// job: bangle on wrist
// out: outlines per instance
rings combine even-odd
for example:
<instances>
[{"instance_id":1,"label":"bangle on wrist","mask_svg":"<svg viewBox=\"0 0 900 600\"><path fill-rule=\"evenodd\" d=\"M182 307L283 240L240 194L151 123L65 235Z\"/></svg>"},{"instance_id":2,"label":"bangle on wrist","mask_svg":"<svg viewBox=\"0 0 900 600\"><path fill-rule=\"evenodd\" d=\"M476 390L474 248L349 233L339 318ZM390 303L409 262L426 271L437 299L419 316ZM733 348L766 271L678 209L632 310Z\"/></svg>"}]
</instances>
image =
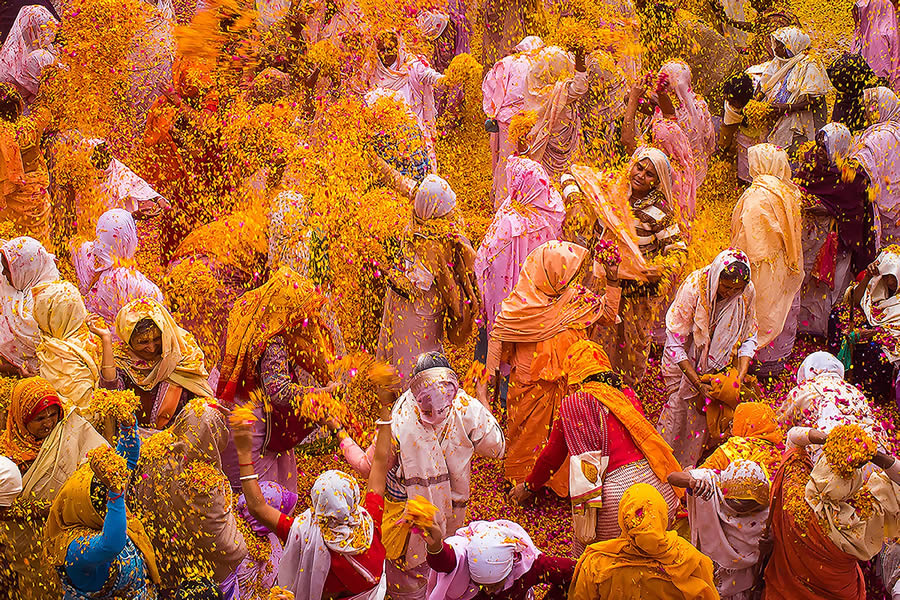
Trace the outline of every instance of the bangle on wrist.
<instances>
[{"instance_id":1,"label":"bangle on wrist","mask_svg":"<svg viewBox=\"0 0 900 600\"><path fill-rule=\"evenodd\" d=\"M239 467L252 467L256 464L252 461L248 463L245 463L239 462Z\"/></svg>"},{"instance_id":2,"label":"bangle on wrist","mask_svg":"<svg viewBox=\"0 0 900 600\"><path fill-rule=\"evenodd\" d=\"M376 426L388 425L392 425L392 419L382 420L380 419L375 422Z\"/></svg>"},{"instance_id":3,"label":"bangle on wrist","mask_svg":"<svg viewBox=\"0 0 900 600\"><path fill-rule=\"evenodd\" d=\"M441 542L439 549L436 551L432 551L430 547L426 545L426 550L428 554L435 555L436 555L440 554L443 550L443 542Z\"/></svg>"},{"instance_id":4,"label":"bangle on wrist","mask_svg":"<svg viewBox=\"0 0 900 600\"><path fill-rule=\"evenodd\" d=\"M243 476L240 477L240 481L258 480L259 476L259 475L255 473Z\"/></svg>"}]
</instances>

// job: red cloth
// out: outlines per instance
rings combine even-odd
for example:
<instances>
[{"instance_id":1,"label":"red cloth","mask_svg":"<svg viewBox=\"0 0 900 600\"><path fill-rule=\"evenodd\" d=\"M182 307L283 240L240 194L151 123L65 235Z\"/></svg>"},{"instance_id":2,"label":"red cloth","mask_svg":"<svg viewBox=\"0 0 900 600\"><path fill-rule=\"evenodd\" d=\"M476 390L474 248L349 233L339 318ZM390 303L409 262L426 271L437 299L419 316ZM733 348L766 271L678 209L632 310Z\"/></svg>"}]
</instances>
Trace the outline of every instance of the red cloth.
<instances>
[{"instance_id":1,"label":"red cloth","mask_svg":"<svg viewBox=\"0 0 900 600\"><path fill-rule=\"evenodd\" d=\"M559 417L554 423L548 442L537 460L532 472L525 480L535 490L541 488L562 465L571 452L577 454L589 451L602 450L609 459L607 472L644 459L643 455L635 444L627 430L611 412L602 413L602 405L590 395L578 393L563 399ZM626 395L640 411L640 405L633 393L626 388Z\"/></svg>"},{"instance_id":2,"label":"red cloth","mask_svg":"<svg viewBox=\"0 0 900 600\"><path fill-rule=\"evenodd\" d=\"M866 591L863 576L856 558L839 550L823 533L814 514L810 517L805 527L798 527L790 513L784 510L784 481L786 472L809 474L813 466L804 451L793 451L788 456L776 474L772 484L771 517L771 531L774 538L774 548L765 572L765 586L764 600L866 600Z\"/></svg>"},{"instance_id":3,"label":"red cloth","mask_svg":"<svg viewBox=\"0 0 900 600\"><path fill-rule=\"evenodd\" d=\"M323 598L338 598L351 597L374 588L342 554L330 550L331 558L331 567L323 588ZM363 505L372 517L374 524L374 530L372 543L367 551L352 558L377 579L383 576L383 569L386 552L381 540L384 505L383 497L372 492L367 492ZM282 513L275 533L283 543L286 543L294 519Z\"/></svg>"},{"instance_id":4,"label":"red cloth","mask_svg":"<svg viewBox=\"0 0 900 600\"><path fill-rule=\"evenodd\" d=\"M536 585L547 584L551 586L545 597L546 600L563 600L567 598L568 590L575 568L575 560L559 557L549 557L542 553L537 558L529 571L522 575L509 589L490 595L481 590L472 600L519 600L527 597L527 592ZM439 554L427 554L427 563L435 572L450 573L456 568L456 556L452 548L445 541Z\"/></svg>"}]
</instances>

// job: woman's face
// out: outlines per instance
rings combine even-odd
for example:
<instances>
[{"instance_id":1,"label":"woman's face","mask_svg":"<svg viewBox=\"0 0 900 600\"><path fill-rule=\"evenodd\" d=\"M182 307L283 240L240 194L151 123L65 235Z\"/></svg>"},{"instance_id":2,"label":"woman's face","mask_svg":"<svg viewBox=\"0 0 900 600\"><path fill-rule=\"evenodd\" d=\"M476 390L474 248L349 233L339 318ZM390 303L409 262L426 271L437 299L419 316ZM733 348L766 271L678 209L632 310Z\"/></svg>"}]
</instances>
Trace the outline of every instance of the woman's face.
<instances>
[{"instance_id":1,"label":"woman's face","mask_svg":"<svg viewBox=\"0 0 900 600\"><path fill-rule=\"evenodd\" d=\"M162 334L159 328L154 324L148 329L132 335L129 344L134 353L141 359L151 363L157 362L162 356Z\"/></svg>"},{"instance_id":2,"label":"woman's face","mask_svg":"<svg viewBox=\"0 0 900 600\"><path fill-rule=\"evenodd\" d=\"M658 174L652 162L648 157L636 162L632 167L630 175L633 195L640 198L645 196L655 189L659 182Z\"/></svg>"},{"instance_id":3,"label":"woman's face","mask_svg":"<svg viewBox=\"0 0 900 600\"><path fill-rule=\"evenodd\" d=\"M28 432L38 440L43 440L49 435L60 419L60 411L59 406L54 405L44 409L29 421L25 425Z\"/></svg>"},{"instance_id":4,"label":"woman's face","mask_svg":"<svg viewBox=\"0 0 900 600\"><path fill-rule=\"evenodd\" d=\"M887 297L892 297L897 293L898 289L898 283L897 279L894 275L889 274L883 275L882 279L885 284L887 292Z\"/></svg>"},{"instance_id":5,"label":"woman's face","mask_svg":"<svg viewBox=\"0 0 900 600\"><path fill-rule=\"evenodd\" d=\"M724 277L720 277L718 283L717 294L717 298L724 301L735 297L743 292L746 286L746 282L737 280L731 280Z\"/></svg>"},{"instance_id":6,"label":"woman's face","mask_svg":"<svg viewBox=\"0 0 900 600\"><path fill-rule=\"evenodd\" d=\"M791 58L791 56L784 44L780 41L776 39L773 39L773 52L776 56L780 58L785 59Z\"/></svg>"},{"instance_id":7,"label":"woman's face","mask_svg":"<svg viewBox=\"0 0 900 600\"><path fill-rule=\"evenodd\" d=\"M825 139L825 134L823 131L819 131L816 135L815 141L816 145L816 157L820 164L829 164L830 160Z\"/></svg>"},{"instance_id":8,"label":"woman's face","mask_svg":"<svg viewBox=\"0 0 900 600\"><path fill-rule=\"evenodd\" d=\"M764 507L754 500L750 499L735 499L725 498L725 504L740 515L748 515L762 510Z\"/></svg>"},{"instance_id":9,"label":"woman's face","mask_svg":"<svg viewBox=\"0 0 900 600\"><path fill-rule=\"evenodd\" d=\"M384 35L379 37L377 43L377 49L380 60L385 67L391 67L396 61L398 57L398 41L396 35L391 34L389 35Z\"/></svg>"}]
</instances>

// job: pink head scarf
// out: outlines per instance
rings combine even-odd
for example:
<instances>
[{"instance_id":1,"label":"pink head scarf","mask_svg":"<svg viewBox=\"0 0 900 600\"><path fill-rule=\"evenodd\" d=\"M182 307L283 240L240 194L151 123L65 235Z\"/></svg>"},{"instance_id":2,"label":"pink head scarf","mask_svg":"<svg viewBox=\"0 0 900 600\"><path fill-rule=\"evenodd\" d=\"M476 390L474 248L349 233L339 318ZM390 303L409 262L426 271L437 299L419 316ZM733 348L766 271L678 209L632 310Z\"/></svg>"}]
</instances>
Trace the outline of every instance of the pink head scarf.
<instances>
[{"instance_id":1,"label":"pink head scarf","mask_svg":"<svg viewBox=\"0 0 900 600\"><path fill-rule=\"evenodd\" d=\"M660 148L669 159L672 170L672 192L673 198L680 208L683 219L689 221L694 218L696 211L696 191L698 186L696 177L694 153L690 141L678 121L663 118L658 109L652 121L651 128L654 144Z\"/></svg>"},{"instance_id":2,"label":"pink head scarf","mask_svg":"<svg viewBox=\"0 0 900 600\"><path fill-rule=\"evenodd\" d=\"M512 156L506 166L509 195L500 207L486 233L483 241L476 254L475 271L484 306L488 333L500 309L502 302L515 286L523 263L532 250L544 243L558 238L565 215L565 205L558 191L551 185L548 174L541 164L529 158Z\"/></svg>"},{"instance_id":3,"label":"pink head scarf","mask_svg":"<svg viewBox=\"0 0 900 600\"><path fill-rule=\"evenodd\" d=\"M459 390L459 384L455 373L452 369L443 367L433 367L415 374L410 381L410 389L420 409L420 420L427 425L436 426L443 422L449 416L453 401Z\"/></svg>"},{"instance_id":4,"label":"pink head scarf","mask_svg":"<svg viewBox=\"0 0 900 600\"><path fill-rule=\"evenodd\" d=\"M72 255L80 290L85 296L85 304L89 311L99 314L110 323L114 320L120 308L132 300L148 297L164 304L164 299L159 287L144 276L134 265L134 256L137 250L138 242L135 223L130 213L122 209L113 209L100 216L96 228L96 240L82 243Z\"/></svg>"},{"instance_id":5,"label":"pink head scarf","mask_svg":"<svg viewBox=\"0 0 900 600\"><path fill-rule=\"evenodd\" d=\"M480 592L479 584L493 584L503 582L503 591L511 588L517 580L530 570L541 553L525 530L516 523L505 520L490 521L474 521L446 540L453 550L456 557L456 568L449 573L432 572L428 585L427 600L470 600Z\"/></svg>"},{"instance_id":6,"label":"pink head scarf","mask_svg":"<svg viewBox=\"0 0 900 600\"><path fill-rule=\"evenodd\" d=\"M434 174L429 174L423 179L416 192L414 200L414 213L420 220L428 220L445 216L456 207L456 195L446 180Z\"/></svg>"},{"instance_id":7,"label":"pink head scarf","mask_svg":"<svg viewBox=\"0 0 900 600\"><path fill-rule=\"evenodd\" d=\"M19 12L6 40L0 50L0 81L12 83L24 92L23 96L33 97L37 93L41 69L55 60L53 41L56 29L59 23L44 6L25 6Z\"/></svg>"},{"instance_id":8,"label":"pink head scarf","mask_svg":"<svg viewBox=\"0 0 900 600\"><path fill-rule=\"evenodd\" d=\"M852 48L852 52L861 54L876 74L887 79L895 92L900 93L900 34L898 34L898 20L895 8L891 0L856 0L854 7L856 23Z\"/></svg>"},{"instance_id":9,"label":"pink head scarf","mask_svg":"<svg viewBox=\"0 0 900 600\"><path fill-rule=\"evenodd\" d=\"M668 76L669 80L668 86L670 90L674 91L678 101L675 110L679 124L689 139L692 148L695 161L696 180L698 187L706 177L708 157L716 150L716 136L708 106L705 100L694 92L692 88L692 75L689 66L681 61L669 61L662 66L660 73Z\"/></svg>"},{"instance_id":10,"label":"pink head scarf","mask_svg":"<svg viewBox=\"0 0 900 600\"><path fill-rule=\"evenodd\" d=\"M880 212L882 221L896 222L898 206L900 206L900 158L896 158L900 152L900 101L895 93L884 87L864 90L864 104L866 113L872 125L859 134L849 157L861 164L872 182L871 186L875 191L874 201ZM896 225L887 228L889 233L896 230Z\"/></svg>"}]
</instances>

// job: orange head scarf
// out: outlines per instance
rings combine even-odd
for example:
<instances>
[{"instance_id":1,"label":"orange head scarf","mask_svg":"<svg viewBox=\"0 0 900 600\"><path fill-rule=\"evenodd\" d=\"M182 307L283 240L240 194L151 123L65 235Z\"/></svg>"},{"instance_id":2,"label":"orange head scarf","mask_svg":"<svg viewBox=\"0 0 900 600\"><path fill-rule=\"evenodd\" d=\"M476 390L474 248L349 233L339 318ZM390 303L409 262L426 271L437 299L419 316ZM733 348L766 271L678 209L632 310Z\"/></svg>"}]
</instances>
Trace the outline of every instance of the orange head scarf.
<instances>
[{"instance_id":1,"label":"orange head scarf","mask_svg":"<svg viewBox=\"0 0 900 600\"><path fill-rule=\"evenodd\" d=\"M44 410L52 406L57 406L62 414L62 405L55 390L46 379L39 377L31 377L17 382L13 387L8 412L6 429L0 437L0 455L6 456L18 465L32 461L37 457L42 442L28 431L26 425Z\"/></svg>"},{"instance_id":2,"label":"orange head scarf","mask_svg":"<svg viewBox=\"0 0 900 600\"><path fill-rule=\"evenodd\" d=\"M625 395L620 389L599 381L589 381L581 386L582 390L606 406L627 430L635 444L647 460L653 472L661 481L665 482L669 474L682 470L671 449L656 429ZM599 344L588 340L581 340L570 346L564 365L564 369L568 376L569 386L580 384L591 375L611 371L611 363L606 353ZM673 488L679 496L683 494L682 488Z\"/></svg>"},{"instance_id":3,"label":"orange head scarf","mask_svg":"<svg viewBox=\"0 0 900 600\"><path fill-rule=\"evenodd\" d=\"M633 583L632 577L639 572L645 576L642 586L646 589L658 591L655 597L713 600L719 597L714 584L712 561L674 531L667 531L668 509L666 501L655 487L643 482L631 486L624 494L619 504L618 520L622 531L618 538L596 543L588 547L577 564L569 595L572 600L587 600L596 596L594 591L623 590ZM680 596L670 595L673 586L680 592Z\"/></svg>"},{"instance_id":4,"label":"orange head scarf","mask_svg":"<svg viewBox=\"0 0 900 600\"><path fill-rule=\"evenodd\" d=\"M735 410L732 430L733 436L761 439L776 444L784 443L783 434L777 423L775 412L769 405L761 402L746 402L738 404Z\"/></svg>"},{"instance_id":5,"label":"orange head scarf","mask_svg":"<svg viewBox=\"0 0 900 600\"><path fill-rule=\"evenodd\" d=\"M548 340L568 328L587 328L599 318L604 308L603 298L589 291L579 284L583 275L591 265L588 250L579 245L567 242L551 241L543 244L530 253L523 264L520 277L513 291L503 302L491 333L492 337L501 341L516 342L535 342Z\"/></svg>"}]
</instances>

